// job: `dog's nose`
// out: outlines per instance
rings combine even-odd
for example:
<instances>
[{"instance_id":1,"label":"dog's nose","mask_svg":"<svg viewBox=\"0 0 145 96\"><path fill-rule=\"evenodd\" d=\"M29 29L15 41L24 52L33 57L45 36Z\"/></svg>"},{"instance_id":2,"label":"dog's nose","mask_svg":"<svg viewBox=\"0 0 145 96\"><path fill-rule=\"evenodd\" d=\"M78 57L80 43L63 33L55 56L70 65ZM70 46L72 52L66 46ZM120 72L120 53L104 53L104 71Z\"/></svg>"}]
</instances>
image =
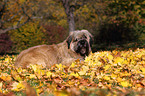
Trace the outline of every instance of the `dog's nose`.
<instances>
[{"instance_id":1,"label":"dog's nose","mask_svg":"<svg viewBox=\"0 0 145 96\"><path fill-rule=\"evenodd\" d=\"M85 40L81 40L82 41L80 42L83 46L85 44Z\"/></svg>"}]
</instances>

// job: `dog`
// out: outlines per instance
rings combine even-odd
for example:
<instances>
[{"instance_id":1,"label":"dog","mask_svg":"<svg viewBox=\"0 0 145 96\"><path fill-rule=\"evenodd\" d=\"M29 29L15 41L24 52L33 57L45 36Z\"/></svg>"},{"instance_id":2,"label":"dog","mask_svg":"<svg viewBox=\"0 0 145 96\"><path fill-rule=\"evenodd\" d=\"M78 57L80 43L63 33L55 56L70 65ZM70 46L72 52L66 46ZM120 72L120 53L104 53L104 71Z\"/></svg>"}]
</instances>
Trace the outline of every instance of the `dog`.
<instances>
[{"instance_id":1,"label":"dog","mask_svg":"<svg viewBox=\"0 0 145 96\"><path fill-rule=\"evenodd\" d=\"M80 60L84 60L85 57L88 56L91 51L92 44L93 40L93 35L92 37L91 33L86 30L78 30L76 31L70 32L70 34L67 38L67 39L62 42L62 43L50 45L40 45L32 47L29 48L21 52L16 59L15 64L13 64L17 67L27 68L30 64L36 64L41 65L45 67L49 67L53 65L54 64L58 64L60 63L65 65L69 65L73 62L78 59Z\"/></svg>"}]
</instances>

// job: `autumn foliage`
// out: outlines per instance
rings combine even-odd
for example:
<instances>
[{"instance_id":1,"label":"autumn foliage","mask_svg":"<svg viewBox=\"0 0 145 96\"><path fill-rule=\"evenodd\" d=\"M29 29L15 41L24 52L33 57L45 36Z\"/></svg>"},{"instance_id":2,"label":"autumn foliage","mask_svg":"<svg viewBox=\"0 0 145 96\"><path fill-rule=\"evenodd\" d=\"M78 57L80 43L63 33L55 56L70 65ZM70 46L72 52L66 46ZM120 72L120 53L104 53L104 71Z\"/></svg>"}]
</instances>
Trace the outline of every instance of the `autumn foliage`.
<instances>
[{"instance_id":1,"label":"autumn foliage","mask_svg":"<svg viewBox=\"0 0 145 96\"><path fill-rule=\"evenodd\" d=\"M96 52L90 54L90 56L86 57L84 61L77 60L68 66L65 66L61 64L55 64L49 68L45 68L41 66L36 65L32 65L26 69L18 68L14 67L14 63L17 56L14 55L10 56L6 55L0 57L0 96L24 96L22 95L33 96L39 95L44 96L48 95L50 96L54 95L59 96L80 96L78 95L87 96L97 96L95 95L104 96L104 95L111 96L115 95L127 96L131 95L132 96L140 95L141 96L145 95L145 48L144 50L145 42L144 44L145 38L145 0L71 0L70 6L75 7L74 13L76 30L79 29L86 29L93 33L95 42L94 46L93 46ZM5 53L9 51L20 52L20 51L36 45L57 43L63 41L69 33L67 31L69 27L67 21L67 17L60 1L61 0L0 0L0 7L0 53ZM138 43L137 40L142 40L142 48L133 50L132 49L124 50L103 51L98 51L99 46L101 50L104 50L100 46L103 45L104 49L107 49L106 45L117 44L114 49L119 46L119 48L121 43L127 43L127 41L133 41L135 42L133 46L130 47L138 47ZM129 48L132 43L128 43L125 47ZM5 34L1 34L1 33L5 32Z\"/></svg>"},{"instance_id":2,"label":"autumn foliage","mask_svg":"<svg viewBox=\"0 0 145 96\"><path fill-rule=\"evenodd\" d=\"M69 66L65 66L61 64L56 64L47 69L37 65L32 65L28 68L27 69L17 68L13 66L16 56L9 56L1 57L0 66L0 94L6 95L12 94L10 95L17 96L26 94L28 95L33 94L34 96L39 95L43 96L48 95L64 96L81 95L86 95L86 96L90 95L95 96L95 95L104 96L120 95L124 96L129 95L135 96L136 95L145 95L145 60L145 49L139 49L133 50L129 49L131 50L118 51L120 50L107 51L103 51L92 53L82 62L83 61L76 60L76 62L71 62L73 63Z\"/></svg>"},{"instance_id":3,"label":"autumn foliage","mask_svg":"<svg viewBox=\"0 0 145 96\"><path fill-rule=\"evenodd\" d=\"M9 35L7 34L3 34L5 33L1 34L0 35L0 53L4 54L12 49L12 44L13 42L11 40Z\"/></svg>"},{"instance_id":4,"label":"autumn foliage","mask_svg":"<svg viewBox=\"0 0 145 96\"><path fill-rule=\"evenodd\" d=\"M68 29L69 31L69 25L67 21L69 20L62 3L60 2L63 0L17 0L17 2L14 0L1 0L0 11L0 34L6 32L11 35L11 40L14 42L12 50L18 52L29 47L42 44L50 44L60 42L64 40L67 34L69 34ZM76 0L68 0L70 3L70 7L74 8L74 14L75 30L82 29L86 29L90 31L94 36L96 50L98 48L97 44L101 46L102 43L110 45L115 43L120 44L126 43L134 41L135 42L140 40L144 42L145 32L145 1L143 0L107 0L90 0ZM107 46L102 46L105 48Z\"/></svg>"},{"instance_id":5,"label":"autumn foliage","mask_svg":"<svg viewBox=\"0 0 145 96\"><path fill-rule=\"evenodd\" d=\"M43 32L41 32L45 29L43 27L39 25L39 22L34 22L32 23L33 22L29 23L26 25L16 30L13 30L9 32L11 39L13 42L15 46L13 46L13 50L17 50L13 52L19 52L23 50L28 48L29 47L35 46L37 45L41 45L45 43L45 38L44 40L45 36Z\"/></svg>"},{"instance_id":6,"label":"autumn foliage","mask_svg":"<svg viewBox=\"0 0 145 96\"><path fill-rule=\"evenodd\" d=\"M61 26L57 25L43 25L44 29L43 32L45 36L45 39L44 39L47 43L48 44L55 44L59 43L63 41L67 38L68 34L69 33L65 30L67 29L65 29Z\"/></svg>"}]
</instances>

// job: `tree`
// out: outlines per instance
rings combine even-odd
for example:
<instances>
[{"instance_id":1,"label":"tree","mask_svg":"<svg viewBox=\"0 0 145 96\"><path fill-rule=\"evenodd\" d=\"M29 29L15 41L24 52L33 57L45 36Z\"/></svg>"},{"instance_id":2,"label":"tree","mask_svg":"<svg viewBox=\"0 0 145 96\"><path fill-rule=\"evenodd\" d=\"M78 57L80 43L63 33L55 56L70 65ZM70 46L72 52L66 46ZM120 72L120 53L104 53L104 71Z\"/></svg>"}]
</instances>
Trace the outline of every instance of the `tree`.
<instances>
[{"instance_id":1,"label":"tree","mask_svg":"<svg viewBox=\"0 0 145 96\"><path fill-rule=\"evenodd\" d=\"M98 1L94 0L89 1L91 0L61 0L61 2L65 11L66 15L67 15L67 19L69 27L69 32L74 31L76 27L75 24L75 22L76 18L80 18L76 16L78 15L75 14L77 10L78 11L80 8L84 8L85 5L93 4L92 5L95 3L96 5L96 2L103 2L99 0ZM88 5L87 7L89 8Z\"/></svg>"},{"instance_id":2,"label":"tree","mask_svg":"<svg viewBox=\"0 0 145 96\"><path fill-rule=\"evenodd\" d=\"M80 1L76 0L61 0L61 2L65 10L66 16L67 14L67 19L69 26L69 32L76 30L75 29L75 21L74 14L75 10L80 8L81 7L87 2L89 2L89 0L78 0Z\"/></svg>"},{"instance_id":3,"label":"tree","mask_svg":"<svg viewBox=\"0 0 145 96\"><path fill-rule=\"evenodd\" d=\"M39 18L43 18L42 17L38 17L34 14L37 14L37 10L33 11L35 10L31 9L35 7L31 6L35 4L34 2L34 4L26 0L16 0L18 1L12 0L1 0L0 3L1 3L0 8L0 34L5 33L11 30L19 28L24 25L28 22L33 19ZM10 23L12 24L9 24Z\"/></svg>"},{"instance_id":4,"label":"tree","mask_svg":"<svg viewBox=\"0 0 145 96\"><path fill-rule=\"evenodd\" d=\"M74 13L73 13L75 9L74 5L72 5L70 4L72 0L61 0L62 3L65 10L65 14L66 13L69 26L69 32L76 30L75 29L75 24L74 17Z\"/></svg>"}]
</instances>

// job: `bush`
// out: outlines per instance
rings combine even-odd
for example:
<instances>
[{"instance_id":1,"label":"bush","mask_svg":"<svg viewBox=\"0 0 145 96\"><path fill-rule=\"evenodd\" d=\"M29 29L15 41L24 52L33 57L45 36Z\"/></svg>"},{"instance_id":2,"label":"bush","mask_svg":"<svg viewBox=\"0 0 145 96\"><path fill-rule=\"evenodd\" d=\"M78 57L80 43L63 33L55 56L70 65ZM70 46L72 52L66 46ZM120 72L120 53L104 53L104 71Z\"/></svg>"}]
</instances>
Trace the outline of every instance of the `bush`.
<instances>
[{"instance_id":1,"label":"bush","mask_svg":"<svg viewBox=\"0 0 145 96\"><path fill-rule=\"evenodd\" d=\"M12 42L9 35L5 33L4 34L0 34L0 54L4 54L10 51L11 51L12 46Z\"/></svg>"},{"instance_id":2,"label":"bush","mask_svg":"<svg viewBox=\"0 0 145 96\"><path fill-rule=\"evenodd\" d=\"M38 23L40 22L30 22L20 28L16 30L12 30L10 33L11 38L14 43L13 50L16 50L16 52L19 52L30 47L38 45L47 44L52 44L56 43L54 44L61 42L65 39L66 39L67 33L68 33L63 27L56 25L46 25L42 26Z\"/></svg>"},{"instance_id":3,"label":"bush","mask_svg":"<svg viewBox=\"0 0 145 96\"><path fill-rule=\"evenodd\" d=\"M126 1L119 0L117 1L108 3L108 5L105 11L106 11L107 14L106 15L107 17L103 24L102 23L100 27L100 32L97 38L97 40L108 44L113 43L126 43L132 41L137 41L142 34L143 32L144 34L144 27L145 29L144 23L143 23L145 19L144 18L144 8L143 4L144 4L143 0L138 1L134 0L130 0Z\"/></svg>"},{"instance_id":4,"label":"bush","mask_svg":"<svg viewBox=\"0 0 145 96\"><path fill-rule=\"evenodd\" d=\"M127 26L124 25L126 24L114 24L116 23L112 24L106 23L104 25L100 26L100 32L97 38L98 41L99 39L100 43L109 43L107 44L114 43L119 43L123 42L121 43L128 41L136 40L138 36L133 32L136 32L132 30L134 29L132 29Z\"/></svg>"},{"instance_id":5,"label":"bush","mask_svg":"<svg viewBox=\"0 0 145 96\"><path fill-rule=\"evenodd\" d=\"M58 25L44 25L43 27L46 29L43 31L46 37L45 39L47 39L44 41L47 41L47 44L56 44L61 42L65 40L68 35L68 32L62 27Z\"/></svg>"},{"instance_id":6,"label":"bush","mask_svg":"<svg viewBox=\"0 0 145 96\"><path fill-rule=\"evenodd\" d=\"M43 31L42 33L43 27L39 25L39 22L30 22L20 28L16 30L12 30L10 33L11 38L13 42L15 45L13 46L13 50L17 50L15 51L19 52L23 50L28 48L29 47L30 47L43 44L45 43L44 39L45 37Z\"/></svg>"}]
</instances>

